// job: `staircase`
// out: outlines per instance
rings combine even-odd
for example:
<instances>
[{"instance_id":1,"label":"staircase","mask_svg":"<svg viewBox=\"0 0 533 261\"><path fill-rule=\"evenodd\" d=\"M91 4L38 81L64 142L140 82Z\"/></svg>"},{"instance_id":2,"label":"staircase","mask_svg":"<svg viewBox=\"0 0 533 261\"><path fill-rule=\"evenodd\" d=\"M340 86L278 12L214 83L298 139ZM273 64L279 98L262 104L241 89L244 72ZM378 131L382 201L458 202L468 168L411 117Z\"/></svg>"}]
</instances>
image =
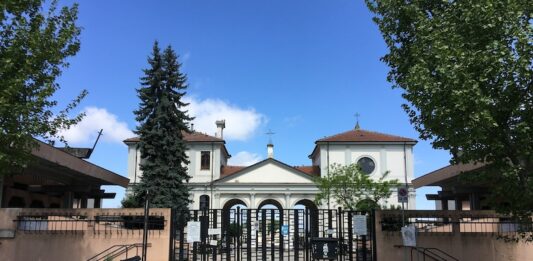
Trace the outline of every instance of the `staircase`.
<instances>
[{"instance_id":1,"label":"staircase","mask_svg":"<svg viewBox=\"0 0 533 261\"><path fill-rule=\"evenodd\" d=\"M395 245L395 247L400 248L405 248L410 249L410 260L413 261L417 261L421 260L426 261L458 261L460 260L443 251L437 248L415 247L411 246Z\"/></svg>"},{"instance_id":2,"label":"staircase","mask_svg":"<svg viewBox=\"0 0 533 261\"><path fill-rule=\"evenodd\" d=\"M124 245L114 245L106 249L94 256L86 260L89 261L95 261L112 260L117 257L118 257L126 253L126 257L125 255L126 260L129 260L128 251L134 249L135 247L135 255L130 255L130 259L132 257L138 257L139 255L139 248L143 249L142 248L142 243L134 243L136 244ZM149 247L152 245L148 242L147 246Z\"/></svg>"}]
</instances>

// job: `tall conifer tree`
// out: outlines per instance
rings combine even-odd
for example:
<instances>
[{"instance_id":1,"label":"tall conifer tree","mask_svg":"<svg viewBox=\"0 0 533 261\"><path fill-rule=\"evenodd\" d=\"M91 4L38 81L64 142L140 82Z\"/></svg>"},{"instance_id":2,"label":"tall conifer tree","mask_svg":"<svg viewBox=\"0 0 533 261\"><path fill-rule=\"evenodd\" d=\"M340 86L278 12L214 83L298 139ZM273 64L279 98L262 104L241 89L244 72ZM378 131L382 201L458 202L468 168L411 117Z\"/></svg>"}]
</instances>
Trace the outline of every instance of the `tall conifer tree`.
<instances>
[{"instance_id":1,"label":"tall conifer tree","mask_svg":"<svg viewBox=\"0 0 533 261\"><path fill-rule=\"evenodd\" d=\"M140 167L143 173L140 183L134 188L134 203L138 206L142 206L147 190L149 194L151 207L169 207L179 210L186 210L189 203L189 191L187 185L189 178L187 171L188 158L185 153L186 145L183 139L183 134L190 132L189 123L192 119L184 108L188 105L182 101L187 89L186 76L180 72L180 65L177 60L177 56L169 45L162 53L155 41L152 56L148 60L150 68L144 70L145 75L141 79L141 88L137 90L141 101L139 110L135 110L136 120L140 123L136 130L136 134L140 137L139 147L141 155L141 162Z\"/></svg>"}]
</instances>

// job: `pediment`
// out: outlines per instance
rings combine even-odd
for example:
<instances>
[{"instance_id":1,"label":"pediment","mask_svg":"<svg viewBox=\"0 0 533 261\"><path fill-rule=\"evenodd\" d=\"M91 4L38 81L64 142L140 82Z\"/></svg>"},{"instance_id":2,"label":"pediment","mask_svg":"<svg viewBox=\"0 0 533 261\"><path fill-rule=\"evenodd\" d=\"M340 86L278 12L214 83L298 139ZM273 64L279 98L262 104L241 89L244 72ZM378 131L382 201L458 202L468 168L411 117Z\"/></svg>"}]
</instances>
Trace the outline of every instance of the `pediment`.
<instances>
[{"instance_id":1,"label":"pediment","mask_svg":"<svg viewBox=\"0 0 533 261\"><path fill-rule=\"evenodd\" d=\"M282 184L288 184L292 183L301 184L306 184L313 183L313 177L305 173L279 161L272 159L267 159L241 170L230 176L228 176L217 181L217 183L258 183L273 184L277 183Z\"/></svg>"}]
</instances>

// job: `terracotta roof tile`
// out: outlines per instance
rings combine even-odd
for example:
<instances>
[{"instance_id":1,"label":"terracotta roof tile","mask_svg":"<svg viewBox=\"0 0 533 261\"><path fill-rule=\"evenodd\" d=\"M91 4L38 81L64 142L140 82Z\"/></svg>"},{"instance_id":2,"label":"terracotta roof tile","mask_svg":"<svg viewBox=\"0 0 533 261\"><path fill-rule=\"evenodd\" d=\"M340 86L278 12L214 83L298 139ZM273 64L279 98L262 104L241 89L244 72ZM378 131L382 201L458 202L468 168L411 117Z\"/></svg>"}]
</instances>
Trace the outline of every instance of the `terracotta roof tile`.
<instances>
[{"instance_id":1,"label":"terracotta roof tile","mask_svg":"<svg viewBox=\"0 0 533 261\"><path fill-rule=\"evenodd\" d=\"M418 142L414 139L408 138L386 134L370 131L358 129L354 129L338 134L320 139L315 142L322 142Z\"/></svg>"},{"instance_id":2,"label":"terracotta roof tile","mask_svg":"<svg viewBox=\"0 0 533 261\"><path fill-rule=\"evenodd\" d=\"M184 141L185 140L191 142L224 142L224 140L219 138L208 135L204 133L198 132L189 133L183 132ZM123 141L126 143L131 142L139 142L141 138L137 137L132 137L134 138L129 138Z\"/></svg>"},{"instance_id":3,"label":"terracotta roof tile","mask_svg":"<svg viewBox=\"0 0 533 261\"><path fill-rule=\"evenodd\" d=\"M311 176L314 176L319 177L320 175L320 168L317 166L295 166L294 168Z\"/></svg>"},{"instance_id":4,"label":"terracotta roof tile","mask_svg":"<svg viewBox=\"0 0 533 261\"><path fill-rule=\"evenodd\" d=\"M220 178L223 178L232 175L241 170L247 167L248 166L237 166L225 165L227 166L222 166L221 169Z\"/></svg>"}]
</instances>

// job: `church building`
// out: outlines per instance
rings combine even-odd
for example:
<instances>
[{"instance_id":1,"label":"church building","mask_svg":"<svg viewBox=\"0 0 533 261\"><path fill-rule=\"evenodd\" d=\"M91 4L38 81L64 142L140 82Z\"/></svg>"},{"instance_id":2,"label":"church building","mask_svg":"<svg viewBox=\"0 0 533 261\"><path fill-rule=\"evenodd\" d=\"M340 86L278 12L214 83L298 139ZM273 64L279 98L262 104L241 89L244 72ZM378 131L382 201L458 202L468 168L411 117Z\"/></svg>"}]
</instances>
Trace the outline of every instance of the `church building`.
<instances>
[{"instance_id":1,"label":"church building","mask_svg":"<svg viewBox=\"0 0 533 261\"><path fill-rule=\"evenodd\" d=\"M282 209L291 209L300 207L315 208L327 208L328 204L317 206L314 200L318 190L313 181L317 177L328 175L329 166L336 164L345 165L358 163L364 173L378 180L384 172L390 171L386 179L396 179L401 183L409 183L408 209L415 209L415 191L411 183L414 177L413 160L413 148L417 141L412 139L360 129L358 124L354 129L316 140L314 148L308 156L311 164L307 166L290 166L274 156L274 146L271 141L267 146L267 158L250 166L236 166L228 165L228 160L231 156L227 149L223 134L226 121L216 121L217 131L214 137L197 131L184 135L188 148L187 153L190 162L188 166L192 202L189 209L200 209L204 208L225 209L236 206L257 209L267 206ZM139 167L141 159L137 144L140 138L131 138L124 141L128 148L128 177L130 181L130 188L138 182L142 174ZM395 188L393 194L386 202L380 202L381 205L399 205ZM334 202L330 202L329 208L338 208Z\"/></svg>"}]
</instances>

